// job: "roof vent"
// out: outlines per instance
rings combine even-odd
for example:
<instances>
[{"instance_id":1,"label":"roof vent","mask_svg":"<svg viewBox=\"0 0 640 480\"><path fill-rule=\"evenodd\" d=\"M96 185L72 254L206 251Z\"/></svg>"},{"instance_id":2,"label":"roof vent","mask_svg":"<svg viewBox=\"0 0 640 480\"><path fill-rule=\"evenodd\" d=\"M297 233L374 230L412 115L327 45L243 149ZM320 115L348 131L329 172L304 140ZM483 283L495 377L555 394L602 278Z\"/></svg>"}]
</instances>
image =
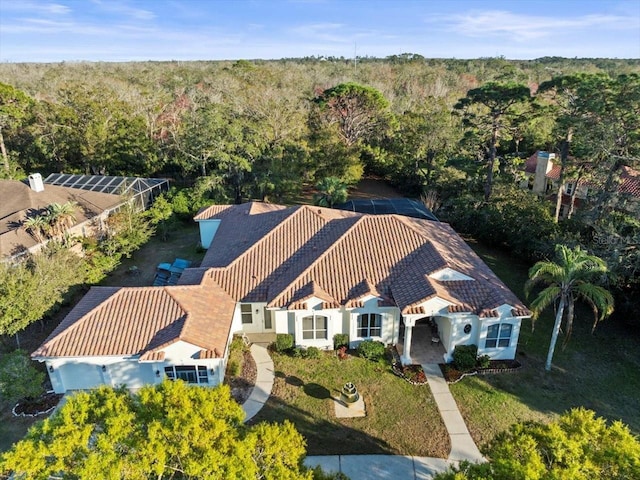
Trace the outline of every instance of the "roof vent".
<instances>
[{"instance_id":1,"label":"roof vent","mask_svg":"<svg viewBox=\"0 0 640 480\"><path fill-rule=\"evenodd\" d=\"M44 190L44 186L41 174L37 173L28 176L30 188L35 192L41 192Z\"/></svg>"}]
</instances>

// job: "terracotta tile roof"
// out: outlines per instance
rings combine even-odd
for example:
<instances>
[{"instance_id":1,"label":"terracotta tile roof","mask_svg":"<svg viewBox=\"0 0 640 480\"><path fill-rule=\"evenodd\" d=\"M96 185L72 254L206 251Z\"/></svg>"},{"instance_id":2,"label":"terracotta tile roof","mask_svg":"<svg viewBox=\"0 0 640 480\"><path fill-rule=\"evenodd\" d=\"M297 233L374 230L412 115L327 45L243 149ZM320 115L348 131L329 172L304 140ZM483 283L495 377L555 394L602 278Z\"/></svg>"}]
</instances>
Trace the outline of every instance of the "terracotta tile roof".
<instances>
[{"instance_id":1,"label":"terracotta tile roof","mask_svg":"<svg viewBox=\"0 0 640 480\"><path fill-rule=\"evenodd\" d=\"M202 286L146 287L126 288L94 287L90 290L37 350L31 356L36 357L119 356L131 356L140 355L143 361L160 360L163 347L181 340L206 349L224 351L236 303L224 291L214 285Z\"/></svg>"},{"instance_id":2,"label":"terracotta tile roof","mask_svg":"<svg viewBox=\"0 0 640 480\"><path fill-rule=\"evenodd\" d=\"M524 308L526 309L512 309L511 311L511 315L515 317L531 317L531 313L528 309Z\"/></svg>"},{"instance_id":3,"label":"terracotta tile roof","mask_svg":"<svg viewBox=\"0 0 640 480\"><path fill-rule=\"evenodd\" d=\"M625 193L640 198L640 171L631 168L627 166L621 167L620 179L620 183L618 189L619 193Z\"/></svg>"},{"instance_id":4,"label":"terracotta tile roof","mask_svg":"<svg viewBox=\"0 0 640 480\"><path fill-rule=\"evenodd\" d=\"M203 275L203 285L212 280L238 301L266 301L269 307L306 308L306 300L313 295L330 305L360 306L362 297L370 294L381 298L381 303L398 306L404 313L436 295L476 313L505 304L518 308L525 308L514 294L504 285L448 224L394 215L370 215L306 206L260 209L249 203L224 210L226 217L221 223L207 256L209 265L219 265ZM476 281L439 282L427 276L443 268L450 268L471 277ZM255 236L250 244L241 249L228 243L235 237L244 243L251 235ZM257 226L263 233L261 237L246 231Z\"/></svg>"},{"instance_id":5,"label":"terracotta tile roof","mask_svg":"<svg viewBox=\"0 0 640 480\"><path fill-rule=\"evenodd\" d=\"M465 307L461 305L449 305L447 309L449 313L470 313L470 309Z\"/></svg>"},{"instance_id":6,"label":"terracotta tile roof","mask_svg":"<svg viewBox=\"0 0 640 480\"><path fill-rule=\"evenodd\" d=\"M545 176L550 179L553 180L559 180L561 167L558 165L554 164L551 169L547 172Z\"/></svg>"},{"instance_id":7,"label":"terracotta tile roof","mask_svg":"<svg viewBox=\"0 0 640 480\"><path fill-rule=\"evenodd\" d=\"M148 351L146 352L140 356L139 361L142 362L152 362L163 361L165 357L165 352L161 351Z\"/></svg>"}]
</instances>

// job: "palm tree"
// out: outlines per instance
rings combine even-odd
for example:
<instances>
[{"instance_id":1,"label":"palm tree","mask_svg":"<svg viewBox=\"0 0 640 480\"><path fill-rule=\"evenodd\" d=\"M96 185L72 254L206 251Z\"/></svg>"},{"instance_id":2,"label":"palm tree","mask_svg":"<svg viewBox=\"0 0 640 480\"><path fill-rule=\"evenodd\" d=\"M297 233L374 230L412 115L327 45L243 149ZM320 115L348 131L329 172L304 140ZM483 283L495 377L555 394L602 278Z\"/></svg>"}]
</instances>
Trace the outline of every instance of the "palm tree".
<instances>
[{"instance_id":1,"label":"palm tree","mask_svg":"<svg viewBox=\"0 0 640 480\"><path fill-rule=\"evenodd\" d=\"M28 231L35 237L36 241L41 242L43 241L49 226L48 221L45 216L40 215L36 215L32 217L28 217L23 223L24 228Z\"/></svg>"},{"instance_id":2,"label":"palm tree","mask_svg":"<svg viewBox=\"0 0 640 480\"><path fill-rule=\"evenodd\" d=\"M347 184L337 177L326 177L319 182L316 187L319 192L314 195L314 204L323 207L333 207L334 204L338 203L342 203L346 201L348 195L347 188Z\"/></svg>"},{"instance_id":3,"label":"palm tree","mask_svg":"<svg viewBox=\"0 0 640 480\"><path fill-rule=\"evenodd\" d=\"M69 201L63 204L53 203L48 206L48 210L47 217L52 228L54 235L62 235L64 231L73 225L76 219L75 212L77 206L76 202Z\"/></svg>"},{"instance_id":4,"label":"palm tree","mask_svg":"<svg viewBox=\"0 0 640 480\"><path fill-rule=\"evenodd\" d=\"M599 281L607 272L607 265L601 258L589 254L578 246L572 249L564 245L556 245L557 262L547 261L537 262L529 271L529 279L524 286L527 297L535 285L542 284L547 285L538 295L531 305L534 322L544 308L559 301L545 368L549 371L559 331L566 308L566 336L564 342L565 347L571 334L574 317L575 300L582 300L592 307L594 314L592 334L595 329L598 321L602 320L613 312L614 302L612 295L604 288L593 283Z\"/></svg>"}]
</instances>

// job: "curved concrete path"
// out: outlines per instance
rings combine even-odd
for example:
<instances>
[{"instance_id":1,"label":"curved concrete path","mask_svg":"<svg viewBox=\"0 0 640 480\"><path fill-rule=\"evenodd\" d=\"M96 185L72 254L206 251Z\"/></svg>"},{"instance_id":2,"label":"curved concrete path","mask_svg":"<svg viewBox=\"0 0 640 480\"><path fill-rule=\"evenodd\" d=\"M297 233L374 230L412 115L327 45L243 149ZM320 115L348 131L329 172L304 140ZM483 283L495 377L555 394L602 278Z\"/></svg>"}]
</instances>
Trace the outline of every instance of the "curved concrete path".
<instances>
[{"instance_id":1,"label":"curved concrete path","mask_svg":"<svg viewBox=\"0 0 640 480\"><path fill-rule=\"evenodd\" d=\"M448 459L394 455L333 455L307 456L304 463L310 467L321 466L325 472L342 472L353 479L366 480L428 480L438 473L446 471L450 465L454 465L463 460L474 462L481 462L485 461L474 442L459 411L456 403L442 374L438 364L424 364L423 368L429 385L451 440L451 451ZM271 393L274 381L274 365L265 346L253 343L249 348L257 366L257 376L256 383L248 399L242 406L246 414L245 422L253 418L264 405Z\"/></svg>"},{"instance_id":2,"label":"curved concrete path","mask_svg":"<svg viewBox=\"0 0 640 480\"><path fill-rule=\"evenodd\" d=\"M254 417L264 405L271 393L274 381L274 367L273 362L265 346L254 343L250 346L250 350L256 364L257 372L257 376L255 385L249 397L242 406L246 415L245 422Z\"/></svg>"}]
</instances>

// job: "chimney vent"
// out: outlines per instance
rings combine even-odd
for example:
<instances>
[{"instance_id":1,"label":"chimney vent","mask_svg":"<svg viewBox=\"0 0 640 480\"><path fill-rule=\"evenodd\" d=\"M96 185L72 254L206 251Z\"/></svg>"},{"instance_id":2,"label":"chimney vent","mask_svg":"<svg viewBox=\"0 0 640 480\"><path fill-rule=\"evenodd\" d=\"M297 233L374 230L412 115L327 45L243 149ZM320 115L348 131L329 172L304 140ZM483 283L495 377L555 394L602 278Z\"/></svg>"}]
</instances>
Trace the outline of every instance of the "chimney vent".
<instances>
[{"instance_id":1,"label":"chimney vent","mask_svg":"<svg viewBox=\"0 0 640 480\"><path fill-rule=\"evenodd\" d=\"M44 186L41 174L37 173L29 175L28 180L29 178L29 184L31 189L36 192L40 192L44 190Z\"/></svg>"}]
</instances>

